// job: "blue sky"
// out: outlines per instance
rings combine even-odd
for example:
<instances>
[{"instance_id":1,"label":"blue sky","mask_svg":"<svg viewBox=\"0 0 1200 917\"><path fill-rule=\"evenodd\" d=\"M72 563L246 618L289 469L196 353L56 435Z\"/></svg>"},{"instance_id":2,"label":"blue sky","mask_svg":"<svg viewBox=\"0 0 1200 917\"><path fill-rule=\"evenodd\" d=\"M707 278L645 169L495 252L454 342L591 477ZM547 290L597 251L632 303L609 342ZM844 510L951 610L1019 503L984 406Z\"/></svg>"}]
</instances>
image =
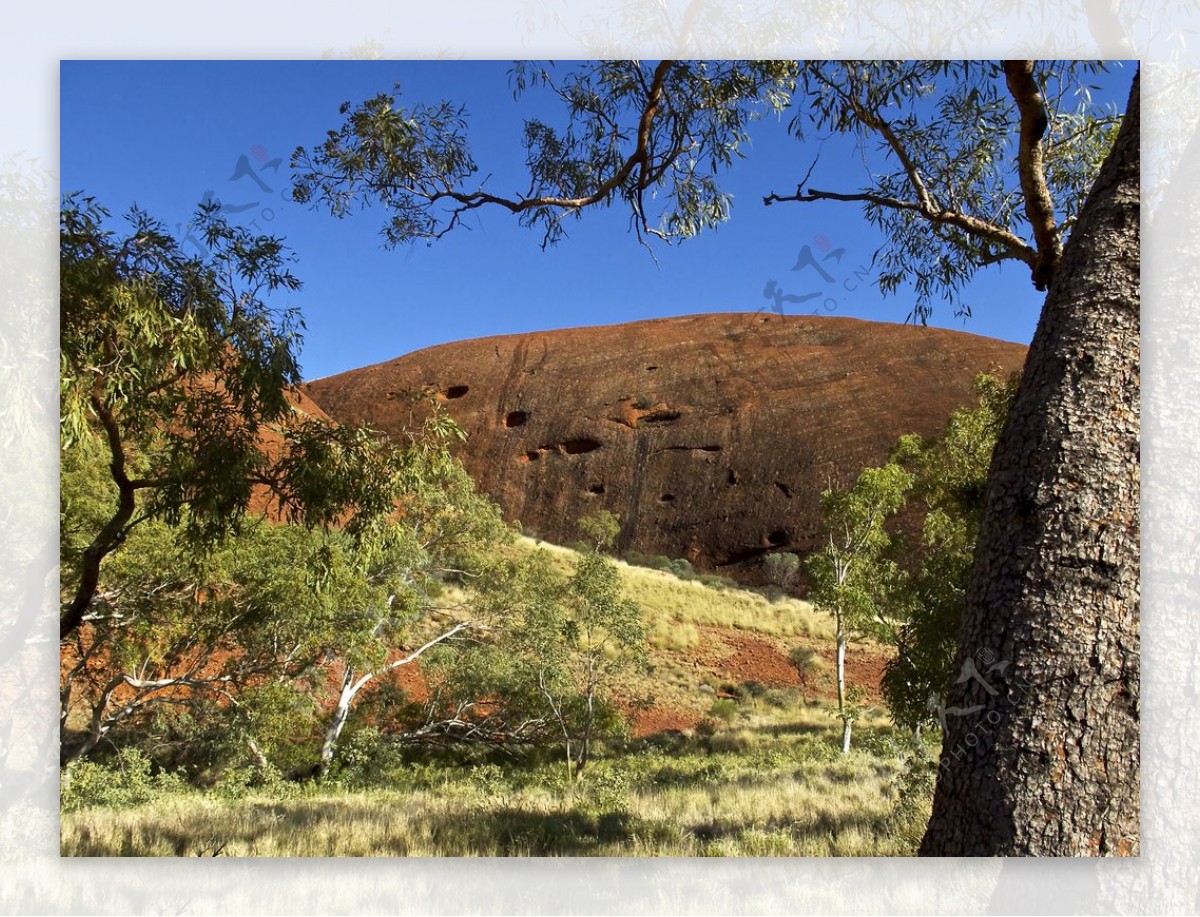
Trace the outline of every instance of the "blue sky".
<instances>
[{"instance_id":1,"label":"blue sky","mask_svg":"<svg viewBox=\"0 0 1200 917\"><path fill-rule=\"evenodd\" d=\"M295 146L315 144L340 123L339 104L359 101L401 83L406 102L456 100L468 108L473 153L494 192L515 193L522 187L522 119L536 115L555 123L554 102L526 95L514 102L507 74L511 63L439 61L64 61L61 70L61 182L63 191L83 189L118 215L135 202L179 233L208 191L231 208L230 219L284 237L299 258L295 270L305 287L286 302L300 308L307 324L301 364L308 379L378 362L430 345L476 336L619 322L700 312L753 311L775 305L763 295L770 280L785 294L824 293L822 299L782 305L789 314L812 312L902 322L913 302L904 292L884 299L869 282L871 256L881 239L853 203L761 205L770 191L791 193L819 150L814 187L853 191L863 183L863 163L843 141L802 144L785 133L785 123L768 117L752 127L752 145L721 185L734 195L732 220L717 230L675 246L654 245L657 263L628 231L628 213L620 209L590 211L567 225L569 237L545 252L535 231L523 230L507 212L478 210L467 225L433 245L385 250L378 235L384 211L367 209L342 220L288 201L288 161ZM929 323L1028 343L1044 298L1029 283L1027 270L1016 263L984 271L964 294L975 314L965 321L943 306ZM831 282L792 269L803 246L846 249L841 261L826 264ZM1100 98L1123 106L1134 71L1127 65L1102 78Z\"/></svg>"}]
</instances>

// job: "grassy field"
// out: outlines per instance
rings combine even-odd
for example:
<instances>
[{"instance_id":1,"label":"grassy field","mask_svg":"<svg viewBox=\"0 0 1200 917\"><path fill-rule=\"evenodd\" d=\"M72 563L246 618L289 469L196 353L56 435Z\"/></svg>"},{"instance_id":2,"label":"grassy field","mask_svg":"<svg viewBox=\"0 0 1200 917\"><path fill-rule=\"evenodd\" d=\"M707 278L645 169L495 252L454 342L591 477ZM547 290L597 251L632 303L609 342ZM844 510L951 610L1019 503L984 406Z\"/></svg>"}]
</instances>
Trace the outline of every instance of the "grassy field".
<instances>
[{"instance_id":1,"label":"grassy field","mask_svg":"<svg viewBox=\"0 0 1200 917\"><path fill-rule=\"evenodd\" d=\"M275 780L264 786L248 772L232 772L204 791L153 775L135 758L111 770L84 763L64 797L60 852L66 856L680 856L888 856L912 854L928 812L928 765L908 766L908 751L877 703L864 708L850 756L839 754L840 725L828 698L828 670L812 685L802 685L785 664L788 648L804 645L828 652L833 634L829 620L802 601L766 598L748 590L715 589L662 572L620 564L626 593L643 606L650 624L652 671L627 689L631 696L651 692L655 719L635 718L632 737L606 746L579 786L568 785L558 759L437 763L413 758L346 768L340 780L306 784ZM880 647L860 646L850 652L879 657ZM569 550L543 545L567 563Z\"/></svg>"},{"instance_id":2,"label":"grassy field","mask_svg":"<svg viewBox=\"0 0 1200 917\"><path fill-rule=\"evenodd\" d=\"M782 717L751 714L715 735L639 741L597 763L581 787L567 789L557 761L519 769L486 764L457 768L418 766L393 774L387 788L358 789L289 784L261 791L226 785L214 791L148 787L143 802L127 806L88 806L63 814L61 848L64 856L621 856L910 856L928 809L907 813L896 809L901 760L888 741L888 725L878 718L865 722L859 748L844 758L836 750L837 730L824 708L806 706Z\"/></svg>"}]
</instances>

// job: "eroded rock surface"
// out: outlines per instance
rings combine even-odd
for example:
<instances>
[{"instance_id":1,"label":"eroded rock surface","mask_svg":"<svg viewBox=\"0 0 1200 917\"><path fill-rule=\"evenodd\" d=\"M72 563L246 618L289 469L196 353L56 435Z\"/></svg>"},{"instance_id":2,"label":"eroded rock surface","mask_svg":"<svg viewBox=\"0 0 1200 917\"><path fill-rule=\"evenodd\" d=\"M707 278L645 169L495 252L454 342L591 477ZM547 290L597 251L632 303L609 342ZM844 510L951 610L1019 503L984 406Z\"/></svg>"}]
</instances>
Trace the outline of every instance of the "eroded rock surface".
<instances>
[{"instance_id":1,"label":"eroded rock surface","mask_svg":"<svg viewBox=\"0 0 1200 917\"><path fill-rule=\"evenodd\" d=\"M552 542L568 543L578 538L577 519L602 507L621 514L619 549L689 558L696 566L754 580L763 554L784 549L806 554L819 542L819 495L831 482L846 483L867 465L881 463L899 434L937 434L953 410L972 403L971 379L982 370L1019 370L1026 352L1025 346L947 330L834 318L748 314L708 314L609 326L483 338L443 345L303 385L303 390L337 421L362 422L396 433L413 423L410 393L432 390L470 437L459 453L481 487L498 501L507 516Z\"/></svg>"}]
</instances>

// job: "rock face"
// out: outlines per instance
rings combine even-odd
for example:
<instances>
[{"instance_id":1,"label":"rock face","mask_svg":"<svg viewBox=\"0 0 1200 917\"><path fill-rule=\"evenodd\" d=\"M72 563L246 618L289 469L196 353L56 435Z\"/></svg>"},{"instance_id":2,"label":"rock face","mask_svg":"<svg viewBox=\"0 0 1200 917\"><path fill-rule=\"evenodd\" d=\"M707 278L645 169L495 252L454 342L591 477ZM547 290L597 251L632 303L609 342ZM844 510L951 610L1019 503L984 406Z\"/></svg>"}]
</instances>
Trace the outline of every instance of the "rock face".
<instances>
[{"instance_id":1,"label":"rock face","mask_svg":"<svg viewBox=\"0 0 1200 917\"><path fill-rule=\"evenodd\" d=\"M459 454L481 487L495 498L507 516L552 542L568 543L578 538L578 518L604 507L621 515L619 549L686 557L696 565L754 581L764 553L787 550L805 554L820 542L819 495L829 484L849 483L862 467L883 462L896 438L904 433L936 434L954 409L972 403L971 381L978 372L994 369L1007 373L1022 367L1026 347L959 332L840 318L739 314L707 314L618 325L476 339L426 349L397 359L305 384L303 388L335 421L366 422L393 433L412 425L409 393L432 390L469 437Z\"/></svg>"}]
</instances>

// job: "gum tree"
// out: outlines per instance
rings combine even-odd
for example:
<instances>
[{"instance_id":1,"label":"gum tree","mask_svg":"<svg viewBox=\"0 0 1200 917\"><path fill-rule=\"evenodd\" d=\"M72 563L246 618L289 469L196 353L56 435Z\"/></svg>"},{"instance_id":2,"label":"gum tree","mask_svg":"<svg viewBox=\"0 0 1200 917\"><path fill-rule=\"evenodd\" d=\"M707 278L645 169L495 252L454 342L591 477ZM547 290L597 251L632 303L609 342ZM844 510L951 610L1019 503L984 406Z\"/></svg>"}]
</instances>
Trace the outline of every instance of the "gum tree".
<instances>
[{"instance_id":1,"label":"gum tree","mask_svg":"<svg viewBox=\"0 0 1200 917\"><path fill-rule=\"evenodd\" d=\"M843 725L841 748L843 754L849 754L852 727L855 717L854 704L848 695L845 677L845 660L848 641L891 629L886 597L899 572L887 556L892 541L883 524L903 505L913 477L897 465L891 464L878 468L866 468L849 489L824 491L821 502L826 536L823 546L806 560L810 579L809 598L816 607L831 614L835 623L837 696L839 717Z\"/></svg>"},{"instance_id":2,"label":"gum tree","mask_svg":"<svg viewBox=\"0 0 1200 917\"><path fill-rule=\"evenodd\" d=\"M205 256L187 255L161 223L135 207L127 214L128 233L122 237L109 228L109 213L92 198L74 193L63 198L60 219L61 263L60 342L61 449L102 451L108 475L100 485L107 501L84 538L64 558L60 637L67 638L81 627L101 584L102 563L143 523L154 519L181 526L198 554L236 530L257 496L280 517L320 525L342 522L353 532L392 509L393 460L370 430L334 425L300 411L289 390L300 379L296 357L302 325L296 312L271 306L270 297L297 290L301 284L289 270L291 256L279 240L227 224L215 204L199 207L194 230L207 248Z\"/></svg>"},{"instance_id":3,"label":"gum tree","mask_svg":"<svg viewBox=\"0 0 1200 917\"><path fill-rule=\"evenodd\" d=\"M910 729L939 725L945 700L958 673L953 668L976 544L982 518L989 465L1019 381L1019 373L1005 381L984 373L974 381L979 404L953 413L941 435L927 440L914 434L902 437L893 450L893 460L914 474L914 482L907 505L919 507L924 516L917 544L899 543L897 553L911 562L892 597L904 622L893 635L897 651L885 668L882 686L893 720Z\"/></svg>"}]
</instances>

